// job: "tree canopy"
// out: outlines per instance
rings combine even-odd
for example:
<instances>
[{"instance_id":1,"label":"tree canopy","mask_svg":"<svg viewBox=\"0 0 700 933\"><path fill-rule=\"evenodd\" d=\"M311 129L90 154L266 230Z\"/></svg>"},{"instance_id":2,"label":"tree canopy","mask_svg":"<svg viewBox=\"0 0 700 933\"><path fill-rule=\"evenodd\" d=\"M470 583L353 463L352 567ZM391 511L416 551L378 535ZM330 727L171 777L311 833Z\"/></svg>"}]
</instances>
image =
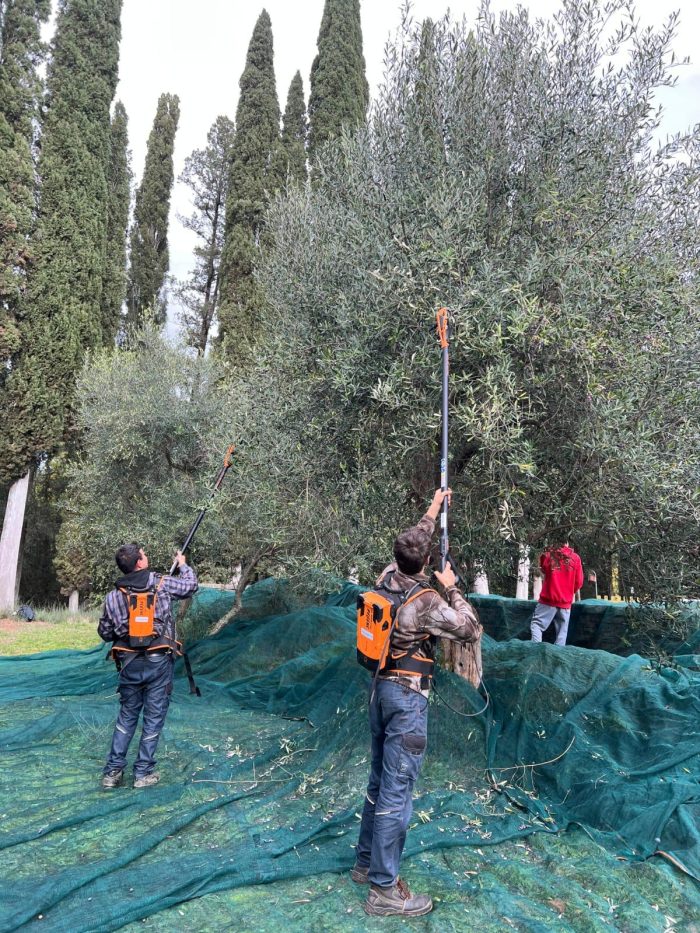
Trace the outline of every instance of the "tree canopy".
<instances>
[{"instance_id":1,"label":"tree canopy","mask_svg":"<svg viewBox=\"0 0 700 933\"><path fill-rule=\"evenodd\" d=\"M10 481L23 474L37 457L54 452L72 429L74 379L81 366L85 349L101 343L103 336L101 313L104 253L106 248L108 201L108 171L110 152L110 107L117 82L121 0L74 0L60 7L47 77L47 91L38 173L41 183L36 236L33 241L35 260L23 303L18 357L6 381L5 414L2 426L2 475Z\"/></svg>"},{"instance_id":2,"label":"tree canopy","mask_svg":"<svg viewBox=\"0 0 700 933\"><path fill-rule=\"evenodd\" d=\"M306 162L306 148L308 133L308 124L303 85L301 74L297 71L293 78L289 88L285 110L283 117L283 125L281 139L282 144L281 149L283 161L281 176L284 181L301 183L306 180L307 175Z\"/></svg>"},{"instance_id":3,"label":"tree canopy","mask_svg":"<svg viewBox=\"0 0 700 933\"><path fill-rule=\"evenodd\" d=\"M221 299L221 258L224 240L225 210L228 192L231 151L234 135L234 125L226 116L219 116L209 131L206 148L194 151L187 159L180 179L190 190L194 212L188 217L179 217L180 222L197 236L197 244L194 249L195 266L187 279L178 286L178 295L183 308L180 318L186 342L201 354L206 352L211 329L215 322Z\"/></svg>"},{"instance_id":4,"label":"tree canopy","mask_svg":"<svg viewBox=\"0 0 700 933\"><path fill-rule=\"evenodd\" d=\"M355 128L364 122L369 99L369 92L365 71L360 10L360 0L325 0L323 15L317 41L318 53L312 65L310 83L309 115L310 119L309 154L312 165L322 145L333 137L338 136L344 127Z\"/></svg>"},{"instance_id":5,"label":"tree canopy","mask_svg":"<svg viewBox=\"0 0 700 933\"><path fill-rule=\"evenodd\" d=\"M696 534L700 461L696 442L698 402L698 131L655 145L654 90L669 83L674 19L657 32L636 30L622 1L608 10L572 1L550 22L532 22L524 10L496 18L484 7L474 34L447 20L421 28L406 25L399 44L388 52L386 80L366 128L345 136L320 159L316 187L278 199L268 222L274 246L260 274L270 300L266 345L250 385L264 429L285 455L283 473L296 470L317 509L298 513L315 528L318 552L339 568L389 550L391 536L422 504L437 480L440 379L433 313L444 304L453 314L451 476L455 493L453 546L465 561L485 560L495 572L510 573L516 542L539 547L571 533L590 566L601 566L617 553L627 585L642 593L683 593L697 585Z\"/></svg>"},{"instance_id":6,"label":"tree canopy","mask_svg":"<svg viewBox=\"0 0 700 933\"><path fill-rule=\"evenodd\" d=\"M240 79L240 93L235 122L236 130L232 154L225 228L219 337L229 356L239 364L250 359L252 345L257 337L257 322L263 298L258 288L254 273L258 260L265 213L270 197L281 185L283 165L280 136L280 113L275 80L272 26L268 13L264 9L256 23L248 48L245 67Z\"/></svg>"},{"instance_id":7,"label":"tree canopy","mask_svg":"<svg viewBox=\"0 0 700 933\"><path fill-rule=\"evenodd\" d=\"M111 125L110 148L108 178L108 204L107 231L102 293L102 318L103 340L106 344L115 339L122 322L122 310L126 295L127 277L126 250L131 188L131 175L128 145L128 123L126 111L122 103L117 101Z\"/></svg>"},{"instance_id":8,"label":"tree canopy","mask_svg":"<svg viewBox=\"0 0 700 933\"><path fill-rule=\"evenodd\" d=\"M157 321L164 324L166 316L166 303L164 291L169 262L168 229L170 200L174 179L173 152L180 112L178 95L162 94L159 99L152 129L148 141L143 177L135 196L134 217L130 239L130 265L127 300L127 324L136 327L143 323L145 313L149 310Z\"/></svg>"},{"instance_id":9,"label":"tree canopy","mask_svg":"<svg viewBox=\"0 0 700 933\"><path fill-rule=\"evenodd\" d=\"M4 378L21 346L20 330L21 300L26 288L28 271L33 257L31 238L36 222L35 195L35 168L32 147L39 110L41 83L37 69L43 58L43 48L40 38L40 26L48 18L50 7L49 0L19 0L8 7L1 22L0 65L0 381Z\"/></svg>"}]
</instances>

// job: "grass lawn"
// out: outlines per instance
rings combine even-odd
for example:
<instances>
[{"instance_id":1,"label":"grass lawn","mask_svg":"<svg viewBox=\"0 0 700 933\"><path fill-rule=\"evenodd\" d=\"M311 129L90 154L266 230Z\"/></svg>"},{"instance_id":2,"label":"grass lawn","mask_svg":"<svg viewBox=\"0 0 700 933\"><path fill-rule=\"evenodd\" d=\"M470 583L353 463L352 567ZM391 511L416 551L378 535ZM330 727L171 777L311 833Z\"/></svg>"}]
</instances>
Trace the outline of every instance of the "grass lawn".
<instances>
[{"instance_id":1,"label":"grass lawn","mask_svg":"<svg viewBox=\"0 0 700 933\"><path fill-rule=\"evenodd\" d=\"M0 656L14 656L67 648L74 649L84 649L93 647L100 642L96 632L98 612L71 614L66 610L39 610L35 611L37 617L32 623L19 618L0 618Z\"/></svg>"}]
</instances>

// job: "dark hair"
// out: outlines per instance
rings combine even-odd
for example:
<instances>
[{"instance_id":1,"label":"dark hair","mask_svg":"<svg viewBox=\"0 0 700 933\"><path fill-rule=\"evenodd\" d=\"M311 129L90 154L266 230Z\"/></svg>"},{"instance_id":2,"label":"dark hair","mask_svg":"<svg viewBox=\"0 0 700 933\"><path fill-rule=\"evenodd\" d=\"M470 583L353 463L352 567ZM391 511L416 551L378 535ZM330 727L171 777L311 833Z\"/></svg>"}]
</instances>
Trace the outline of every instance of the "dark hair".
<instances>
[{"instance_id":1,"label":"dark hair","mask_svg":"<svg viewBox=\"0 0 700 933\"><path fill-rule=\"evenodd\" d=\"M132 572L141 555L141 546L135 542L123 544L118 548L115 556L116 562L121 571L126 574Z\"/></svg>"},{"instance_id":2,"label":"dark hair","mask_svg":"<svg viewBox=\"0 0 700 933\"><path fill-rule=\"evenodd\" d=\"M413 575L419 573L425 565L430 554L431 540L429 535L419 527L415 526L403 532L397 537L394 543L394 556L399 570L408 575Z\"/></svg>"},{"instance_id":3,"label":"dark hair","mask_svg":"<svg viewBox=\"0 0 700 933\"><path fill-rule=\"evenodd\" d=\"M563 547L567 546L566 542L563 544L550 546L546 549L550 556L550 558L553 569L558 570L563 566L565 567L569 567L571 562L569 556L569 555L563 553Z\"/></svg>"}]
</instances>

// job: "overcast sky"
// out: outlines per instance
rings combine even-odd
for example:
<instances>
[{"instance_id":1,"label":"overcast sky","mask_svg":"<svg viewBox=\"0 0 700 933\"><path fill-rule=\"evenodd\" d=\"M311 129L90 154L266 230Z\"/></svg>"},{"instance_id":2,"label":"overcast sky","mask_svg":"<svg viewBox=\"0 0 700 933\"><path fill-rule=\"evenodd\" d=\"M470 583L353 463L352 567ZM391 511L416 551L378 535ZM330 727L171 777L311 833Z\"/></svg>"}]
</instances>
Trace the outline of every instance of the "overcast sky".
<instances>
[{"instance_id":1,"label":"overcast sky","mask_svg":"<svg viewBox=\"0 0 700 933\"><path fill-rule=\"evenodd\" d=\"M132 163L136 184L141 180L146 144L160 93L173 92L180 96L181 114L175 149L175 175L180 175L185 157L194 149L204 147L208 129L220 113L234 118L239 91L238 85L253 27L264 5L272 20L276 76L281 110L294 72L300 70L308 100L309 79L323 7L323 0L195 0L124 0L118 95L127 109ZM690 56L691 64L678 70L678 87L665 95L666 116L663 128L670 133L700 122L700 5L695 0L637 0L636 8L644 25L659 25L675 8L681 11L681 24L674 47L678 57ZM384 44L395 31L400 21L400 0L361 0L364 51L371 94L381 81ZM187 188L175 184L169 233L171 273L179 278L185 277L192 264L193 236L176 221L176 213L187 214L190 210ZM412 5L414 19L441 16L449 7L453 15L474 22L479 0L416 0ZM524 3L534 17L548 17L560 6L559 0L533 0ZM493 0L493 11L516 8L517 4L508 0Z\"/></svg>"}]
</instances>

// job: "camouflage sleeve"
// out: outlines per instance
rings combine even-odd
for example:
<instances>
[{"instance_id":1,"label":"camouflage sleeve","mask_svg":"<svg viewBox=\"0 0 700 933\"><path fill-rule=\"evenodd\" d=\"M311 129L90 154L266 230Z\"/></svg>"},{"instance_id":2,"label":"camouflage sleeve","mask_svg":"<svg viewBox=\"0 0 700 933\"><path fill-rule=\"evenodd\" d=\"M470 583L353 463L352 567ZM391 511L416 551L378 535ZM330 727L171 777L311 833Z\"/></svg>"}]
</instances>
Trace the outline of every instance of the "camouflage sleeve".
<instances>
[{"instance_id":1,"label":"camouflage sleeve","mask_svg":"<svg viewBox=\"0 0 700 933\"><path fill-rule=\"evenodd\" d=\"M477 641L482 633L482 628L475 610L455 586L446 591L447 601L436 593L432 594L431 601L421 613L421 628L432 635L449 639L464 643L471 643Z\"/></svg>"},{"instance_id":2,"label":"camouflage sleeve","mask_svg":"<svg viewBox=\"0 0 700 933\"><path fill-rule=\"evenodd\" d=\"M164 575L161 590L163 592L172 598L181 599L185 599L193 595L198 590L198 580L192 568L186 564L182 564L178 576Z\"/></svg>"},{"instance_id":3,"label":"camouflage sleeve","mask_svg":"<svg viewBox=\"0 0 700 933\"><path fill-rule=\"evenodd\" d=\"M427 512L420 520L416 526L425 532L432 538L435 528L435 521Z\"/></svg>"}]
</instances>

